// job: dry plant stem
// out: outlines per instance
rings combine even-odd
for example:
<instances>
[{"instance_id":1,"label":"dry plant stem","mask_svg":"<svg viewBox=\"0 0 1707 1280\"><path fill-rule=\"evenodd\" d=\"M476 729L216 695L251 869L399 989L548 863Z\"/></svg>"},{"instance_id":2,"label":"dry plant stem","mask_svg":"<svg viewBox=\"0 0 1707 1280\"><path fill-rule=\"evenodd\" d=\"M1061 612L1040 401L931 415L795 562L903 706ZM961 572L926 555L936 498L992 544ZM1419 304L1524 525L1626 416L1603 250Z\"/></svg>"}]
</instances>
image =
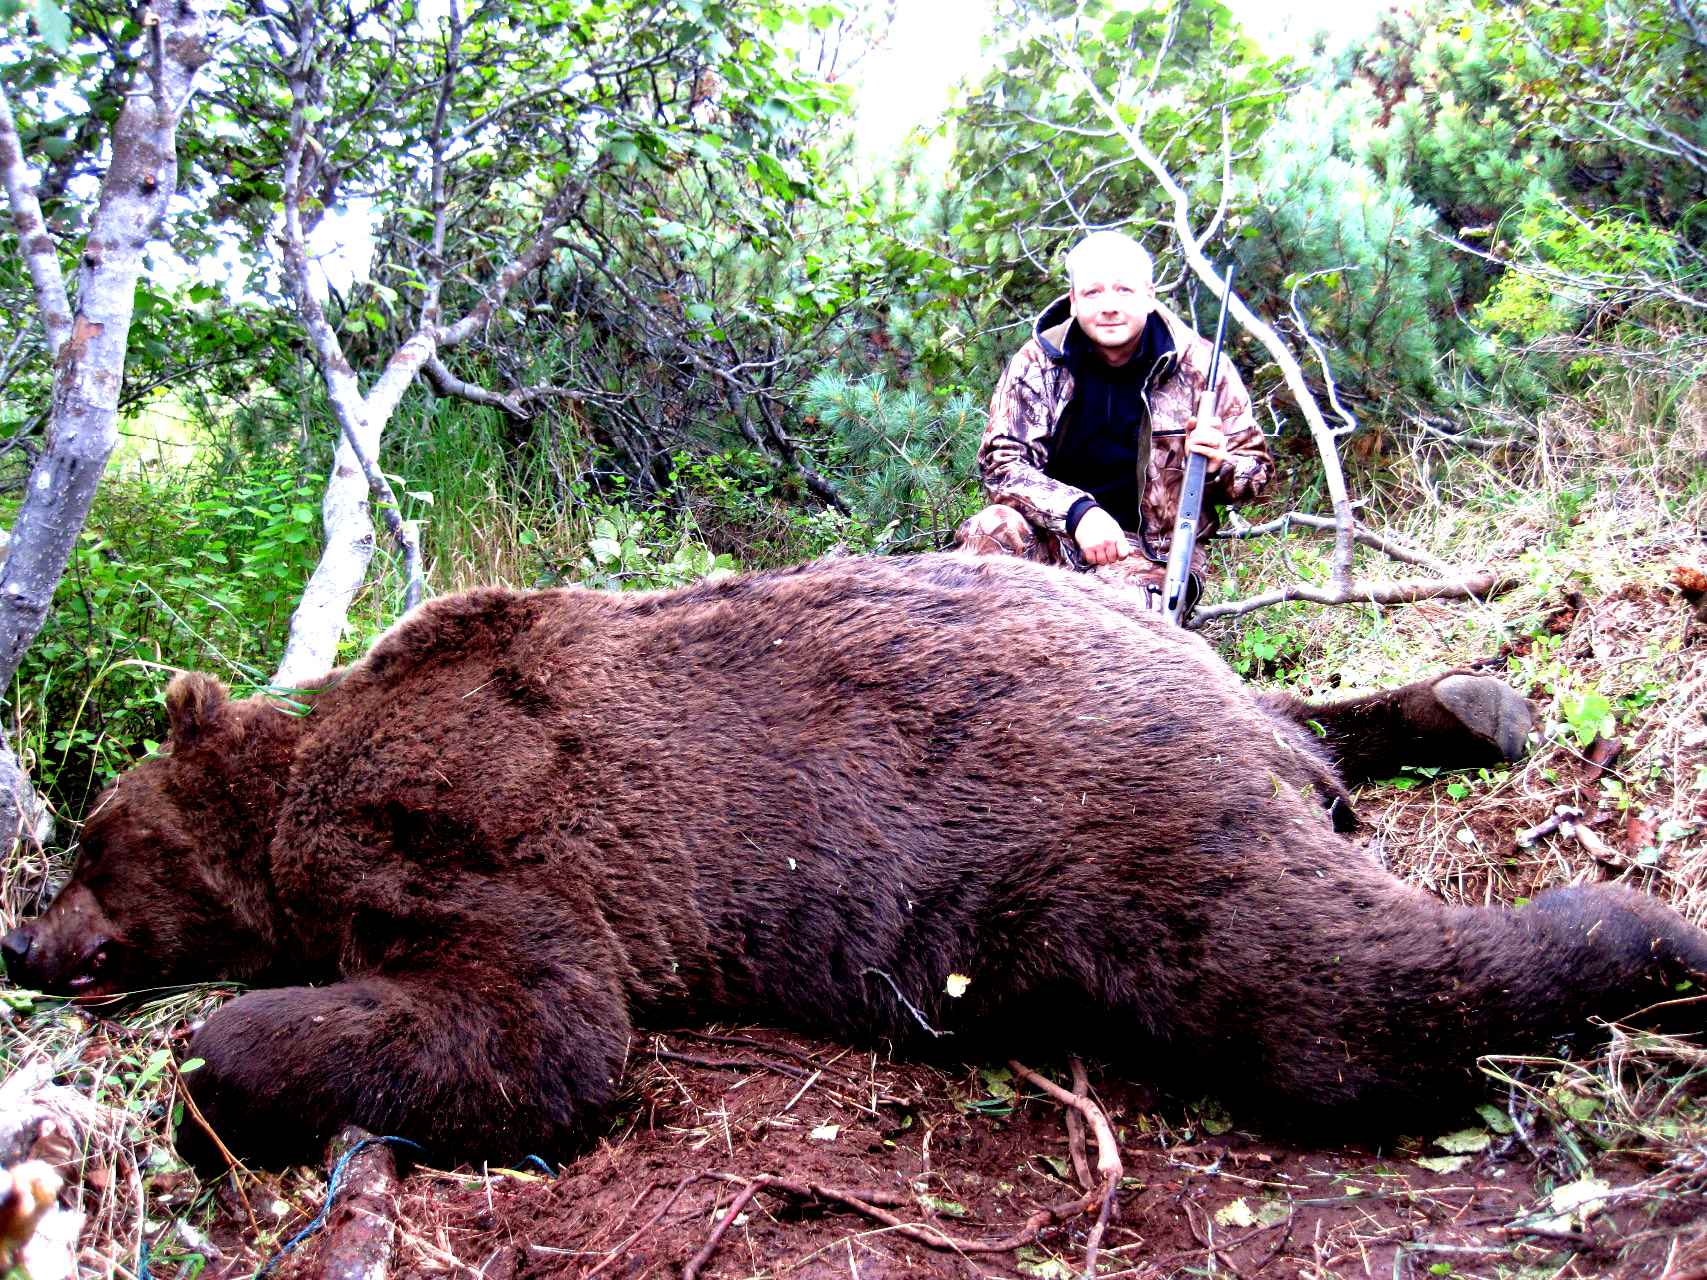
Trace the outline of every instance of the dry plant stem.
<instances>
[{"instance_id":1,"label":"dry plant stem","mask_svg":"<svg viewBox=\"0 0 1707 1280\"><path fill-rule=\"evenodd\" d=\"M694 1173L686 1176L680 1181L658 1209L644 1222L607 1253L603 1260L584 1275L580 1280L592 1280L612 1263L624 1256L629 1248L643 1235L657 1225L689 1187L710 1176L703 1173Z\"/></svg>"},{"instance_id":2,"label":"dry plant stem","mask_svg":"<svg viewBox=\"0 0 1707 1280\"><path fill-rule=\"evenodd\" d=\"M744 1191L716 1224L704 1248L683 1268L683 1280L694 1280L733 1220L758 1191L776 1191L801 1199L839 1203L928 1248L955 1253L1007 1253L1031 1243L1043 1228L1089 1211L1100 1204L1100 1215L1087 1244L1087 1272L1094 1271L1096 1254L1110 1213L1113 1195L1123 1171L1111 1126L1099 1107L1087 1098L1079 1098L1012 1060L1010 1068L1066 1105L1077 1108L1090 1122L1098 1141L1098 1170L1106 1181L1080 1198L1034 1211L1013 1235L981 1241L952 1236L931 1225L904 1220L880 1205L901 1205L905 1200L891 1191L848 1190L766 1174L750 1177L729 1173L704 1173L685 1179L662 1208L589 1274L588 1280L655 1224L692 1181L707 1179L740 1184Z\"/></svg>"},{"instance_id":3,"label":"dry plant stem","mask_svg":"<svg viewBox=\"0 0 1707 1280\"><path fill-rule=\"evenodd\" d=\"M715 1180L755 1186L756 1190L781 1192L802 1199L839 1203L928 1248L957 1253L1007 1253L1031 1243L1044 1227L1084 1213L1096 1199L1078 1199L1034 1211L1016 1232L1006 1237L990 1240L977 1240L954 1237L930 1225L902 1219L879 1205L901 1205L902 1198L890 1192L839 1189L812 1182L804 1182L768 1174L750 1177L729 1173L709 1173L698 1176Z\"/></svg>"},{"instance_id":4,"label":"dry plant stem","mask_svg":"<svg viewBox=\"0 0 1707 1280\"><path fill-rule=\"evenodd\" d=\"M248 1174L249 1170L227 1147L200 1110L190 1092L182 1086L182 1079L180 1075L176 1096L184 1102L188 1114L207 1135L221 1155L227 1162L228 1172L232 1177L232 1184L243 1207L253 1235L259 1236L260 1230L251 1204L243 1187L239 1174Z\"/></svg>"},{"instance_id":5,"label":"dry plant stem","mask_svg":"<svg viewBox=\"0 0 1707 1280\"><path fill-rule=\"evenodd\" d=\"M754 1181L747 1184L739 1191L727 1210L717 1222L700 1250L683 1268L682 1280L696 1280L700 1270L711 1257L721 1239L729 1227L743 1211L760 1189L760 1182Z\"/></svg>"},{"instance_id":6,"label":"dry plant stem","mask_svg":"<svg viewBox=\"0 0 1707 1280\"><path fill-rule=\"evenodd\" d=\"M753 1072L769 1070L796 1079L807 1079L813 1074L787 1063L751 1059L721 1058L709 1058L655 1047L653 1056L662 1060L673 1061L708 1069Z\"/></svg>"}]
</instances>

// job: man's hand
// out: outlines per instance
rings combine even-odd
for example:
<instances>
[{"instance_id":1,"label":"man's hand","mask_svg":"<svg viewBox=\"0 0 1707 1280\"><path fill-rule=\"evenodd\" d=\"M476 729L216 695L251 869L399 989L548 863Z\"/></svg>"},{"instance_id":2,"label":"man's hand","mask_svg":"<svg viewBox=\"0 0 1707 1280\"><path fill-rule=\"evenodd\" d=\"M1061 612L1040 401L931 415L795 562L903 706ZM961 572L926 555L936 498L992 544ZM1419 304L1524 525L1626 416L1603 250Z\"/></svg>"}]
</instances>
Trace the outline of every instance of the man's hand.
<instances>
[{"instance_id":1,"label":"man's hand","mask_svg":"<svg viewBox=\"0 0 1707 1280\"><path fill-rule=\"evenodd\" d=\"M1218 422L1200 422L1194 417L1188 421L1188 432L1185 445L1188 451L1200 454L1213 461L1224 463L1230 462L1230 456L1226 450L1226 437Z\"/></svg>"},{"instance_id":2,"label":"man's hand","mask_svg":"<svg viewBox=\"0 0 1707 1280\"><path fill-rule=\"evenodd\" d=\"M1133 554L1124 531L1113 517L1100 507L1091 507L1080 519L1075 531L1075 539L1088 562L1093 565L1112 564Z\"/></svg>"}]
</instances>

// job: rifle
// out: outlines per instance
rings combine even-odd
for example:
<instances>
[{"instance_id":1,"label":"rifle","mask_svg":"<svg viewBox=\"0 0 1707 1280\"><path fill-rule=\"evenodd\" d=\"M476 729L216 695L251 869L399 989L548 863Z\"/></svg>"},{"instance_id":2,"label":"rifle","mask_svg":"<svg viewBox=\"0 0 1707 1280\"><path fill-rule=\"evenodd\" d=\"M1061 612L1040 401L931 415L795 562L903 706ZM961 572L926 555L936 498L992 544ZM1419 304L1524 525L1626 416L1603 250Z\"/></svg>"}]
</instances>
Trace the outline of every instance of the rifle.
<instances>
[{"instance_id":1,"label":"rifle","mask_svg":"<svg viewBox=\"0 0 1707 1280\"><path fill-rule=\"evenodd\" d=\"M1207 457L1188 450L1177 517L1171 541L1162 595L1162 611L1171 622L1183 626L1190 572L1201 514L1207 463ZM1216 382L1223 348L1234 266L1226 268L1222 301L1206 387L1200 399L1196 421L1201 422L1215 420Z\"/></svg>"}]
</instances>

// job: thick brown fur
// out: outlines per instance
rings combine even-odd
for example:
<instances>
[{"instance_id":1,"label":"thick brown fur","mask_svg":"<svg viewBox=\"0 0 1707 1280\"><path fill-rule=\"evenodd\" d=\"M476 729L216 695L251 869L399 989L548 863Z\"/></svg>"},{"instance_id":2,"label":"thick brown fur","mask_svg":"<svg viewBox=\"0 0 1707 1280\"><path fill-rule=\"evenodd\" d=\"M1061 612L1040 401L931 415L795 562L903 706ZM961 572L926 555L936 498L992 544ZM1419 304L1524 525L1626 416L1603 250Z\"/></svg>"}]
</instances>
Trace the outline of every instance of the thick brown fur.
<instances>
[{"instance_id":1,"label":"thick brown fur","mask_svg":"<svg viewBox=\"0 0 1707 1280\"><path fill-rule=\"evenodd\" d=\"M296 717L261 699L229 703L204 676L173 683L170 752L121 778L90 817L72 886L42 921L5 945L19 971L49 985L99 991L223 976L288 985L246 994L211 1016L190 1049L207 1064L186 1078L202 1110L237 1153L268 1163L310 1156L346 1122L419 1140L445 1159L568 1152L614 1095L633 1025L739 1012L866 1040L925 1041L890 982L959 1049L1013 1036L1199 1073L1286 1111L1350 1116L1462 1094L1480 1051L1530 1049L1596 1015L1622 1016L1707 973L1707 936L1655 901L1608 887L1556 891L1520 911L1450 908L1387 874L1334 829L1328 805L1344 791L1295 708L1262 706L1200 640L1147 615L1093 580L1014 561L938 556L902 561L841 561L650 595L485 590L437 599L411 614ZM971 976L964 997L944 993L951 971Z\"/></svg>"}]
</instances>

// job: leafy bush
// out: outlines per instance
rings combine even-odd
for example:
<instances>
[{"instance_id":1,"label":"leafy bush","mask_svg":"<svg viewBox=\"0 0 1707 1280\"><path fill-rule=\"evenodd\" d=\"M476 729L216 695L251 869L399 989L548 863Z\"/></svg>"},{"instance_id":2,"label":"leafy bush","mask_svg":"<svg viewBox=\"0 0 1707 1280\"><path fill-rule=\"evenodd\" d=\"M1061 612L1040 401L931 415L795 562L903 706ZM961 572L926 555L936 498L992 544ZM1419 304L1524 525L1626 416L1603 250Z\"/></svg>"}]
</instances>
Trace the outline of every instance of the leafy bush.
<instances>
[{"instance_id":1,"label":"leafy bush","mask_svg":"<svg viewBox=\"0 0 1707 1280\"><path fill-rule=\"evenodd\" d=\"M963 389L939 395L913 387L896 391L880 376L851 380L835 372L822 372L810 382L804 396L804 411L833 432L843 480L856 514L868 528L878 530L868 543L872 550L935 550L947 546L956 527L976 505L976 454L985 418L982 402Z\"/></svg>"},{"instance_id":2,"label":"leafy bush","mask_svg":"<svg viewBox=\"0 0 1707 1280\"><path fill-rule=\"evenodd\" d=\"M318 551L318 477L303 477L289 456L263 455L239 470L160 478L149 474L109 479L79 540L47 621L20 670L12 697L20 745L38 785L58 809L78 813L97 789L156 746L164 684L174 668L193 667L213 671L238 688L262 684L282 644L289 616Z\"/></svg>"}]
</instances>

